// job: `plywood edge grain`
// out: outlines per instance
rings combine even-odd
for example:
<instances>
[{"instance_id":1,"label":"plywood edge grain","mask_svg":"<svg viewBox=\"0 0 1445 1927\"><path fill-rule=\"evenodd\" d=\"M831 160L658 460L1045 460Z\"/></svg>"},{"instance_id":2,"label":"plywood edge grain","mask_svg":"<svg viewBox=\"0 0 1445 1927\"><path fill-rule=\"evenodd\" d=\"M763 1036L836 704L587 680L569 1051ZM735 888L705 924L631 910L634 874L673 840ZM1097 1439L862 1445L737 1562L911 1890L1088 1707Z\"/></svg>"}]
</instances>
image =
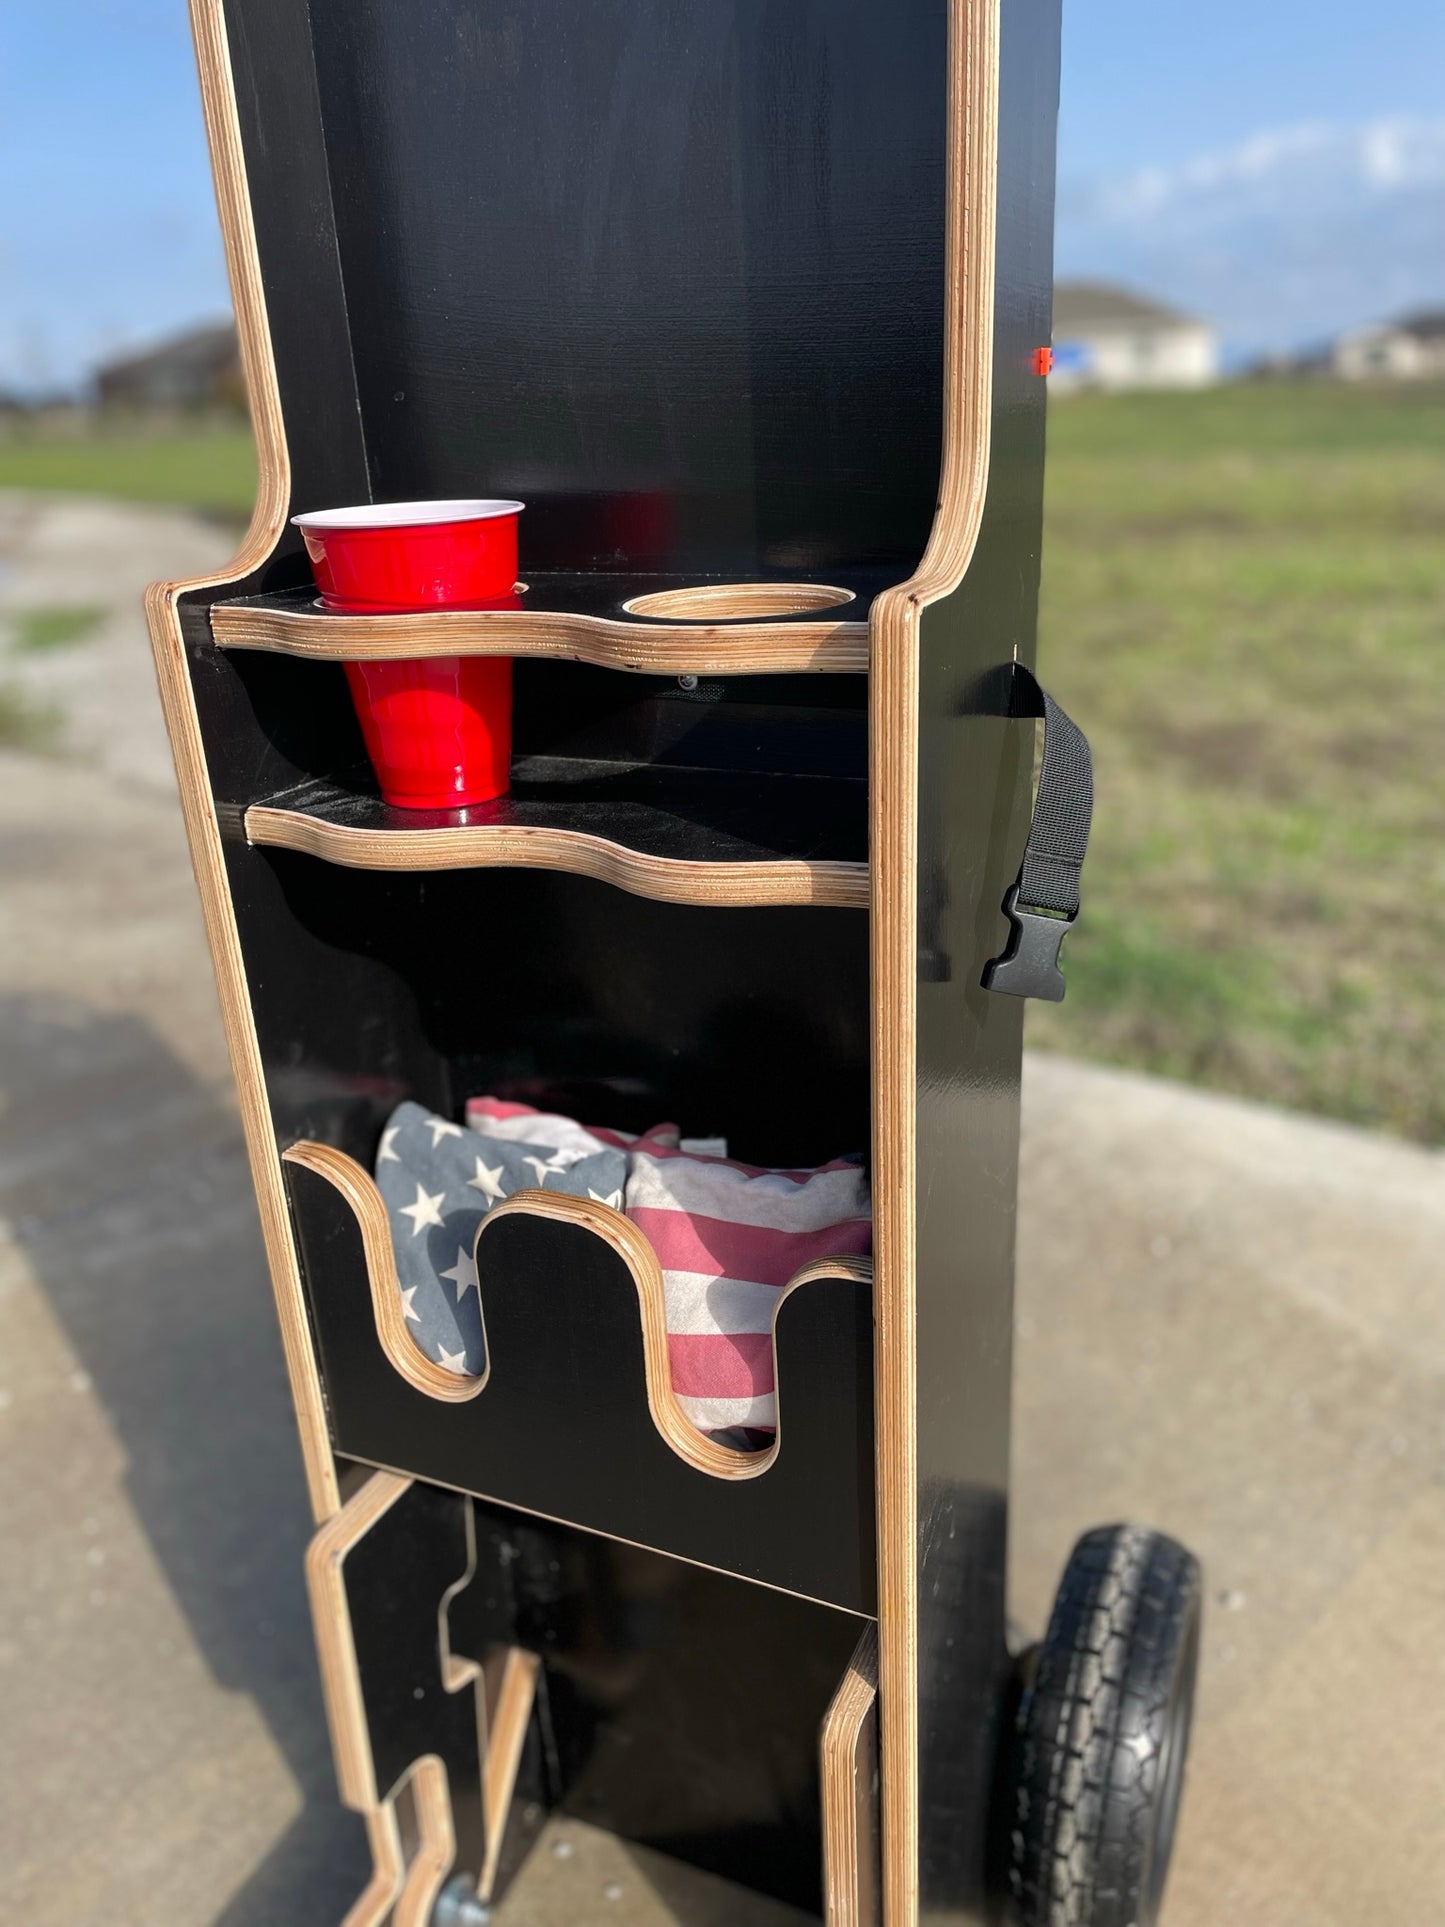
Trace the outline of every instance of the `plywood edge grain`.
<instances>
[{"instance_id":1,"label":"plywood edge grain","mask_svg":"<svg viewBox=\"0 0 1445 1927\"><path fill-rule=\"evenodd\" d=\"M878 1759L878 1628L870 1624L863 1634L823 1722L820 1737L820 1765L824 1859L825 1927L879 1927L878 1865L879 1837L875 1787Z\"/></svg>"},{"instance_id":2,"label":"plywood edge grain","mask_svg":"<svg viewBox=\"0 0 1445 1927\"><path fill-rule=\"evenodd\" d=\"M434 1755L423 1756L415 1762L409 1775L420 1840L396 1902L391 1927L430 1927L435 1905L456 1857L456 1839L449 1783L445 1763Z\"/></svg>"},{"instance_id":3,"label":"plywood edge grain","mask_svg":"<svg viewBox=\"0 0 1445 1927\"><path fill-rule=\"evenodd\" d=\"M504 1652L497 1695L488 1707L487 1743L483 1788L487 1841L486 1858L478 1884L479 1899L489 1902L495 1886L506 1827L533 1712L541 1664L538 1656L513 1646Z\"/></svg>"},{"instance_id":4,"label":"plywood edge grain","mask_svg":"<svg viewBox=\"0 0 1445 1927\"><path fill-rule=\"evenodd\" d=\"M719 907L758 907L779 905L866 908L869 900L866 864L798 859L705 863L649 855L602 838L564 829L475 825L426 829L375 830L335 824L317 816L272 805L252 805L244 814L245 835L253 845L291 849L343 867L414 872L479 867L536 868L588 876L633 894L661 901Z\"/></svg>"},{"instance_id":5,"label":"plywood edge grain","mask_svg":"<svg viewBox=\"0 0 1445 1927\"><path fill-rule=\"evenodd\" d=\"M312 1612L339 1789L344 1805L364 1813L376 1807L383 1796L376 1783L344 1578L344 1563L349 1552L411 1488L412 1479L387 1472L372 1473L347 1504L316 1531L305 1553L305 1575Z\"/></svg>"},{"instance_id":6,"label":"plywood edge grain","mask_svg":"<svg viewBox=\"0 0 1445 1927\"><path fill-rule=\"evenodd\" d=\"M462 1376L447 1370L426 1356L414 1338L405 1317L390 1228L384 1203L372 1177L351 1156L331 1146L304 1139L288 1148L283 1161L311 1171L331 1184L344 1198L358 1224L362 1238L371 1307L378 1341L394 1370L413 1388L442 1403L465 1403L481 1393L485 1377Z\"/></svg>"},{"instance_id":7,"label":"plywood edge grain","mask_svg":"<svg viewBox=\"0 0 1445 1927\"><path fill-rule=\"evenodd\" d=\"M916 1927L919 1902L917 1475L916 1446L916 1138L918 697L921 611L959 587L976 548L987 490L992 428L1000 23L1000 0L950 0L943 458L938 509L924 557L910 580L877 596L870 610L870 842L876 1296L876 1415L884 1916L888 1927Z\"/></svg>"},{"instance_id":8,"label":"plywood edge grain","mask_svg":"<svg viewBox=\"0 0 1445 1927\"><path fill-rule=\"evenodd\" d=\"M401 660L438 656L494 654L568 660L639 674L867 673L868 630L866 622L833 620L803 623L665 624L564 612L519 611L444 611L388 616L344 615L318 610L278 610L245 603L217 603L211 613L213 639L220 648L260 650L319 660Z\"/></svg>"},{"instance_id":9,"label":"plywood edge grain","mask_svg":"<svg viewBox=\"0 0 1445 1927\"><path fill-rule=\"evenodd\" d=\"M427 1926L438 1895L456 1857L456 1839L449 1781L444 1761L432 1754L418 1756L394 1786L381 1787L377 1780L345 1580L346 1557L414 1485L409 1476L381 1471L373 1472L342 1509L323 1524L312 1538L305 1556L305 1571L340 1796L344 1805L364 1816L373 1869L363 1893L347 1912L342 1927ZM439 1658L445 1691L481 1691L478 1667L449 1664L443 1633L445 1604L475 1573L474 1540L468 1570L445 1594L438 1614ZM395 1809L396 1797L410 1784L420 1841L408 1863Z\"/></svg>"},{"instance_id":10,"label":"plywood edge grain","mask_svg":"<svg viewBox=\"0 0 1445 1927\"><path fill-rule=\"evenodd\" d=\"M161 698L175 762L182 809L212 958L276 1303L313 1517L325 1520L339 1509L340 1497L264 1086L264 1077L195 703L188 675L179 612L181 596L241 581L269 555L282 534L289 492L289 464L248 193L222 0L191 0L191 18L216 195L258 456L258 493L249 529L231 563L211 575L152 584L144 598Z\"/></svg>"}]
</instances>

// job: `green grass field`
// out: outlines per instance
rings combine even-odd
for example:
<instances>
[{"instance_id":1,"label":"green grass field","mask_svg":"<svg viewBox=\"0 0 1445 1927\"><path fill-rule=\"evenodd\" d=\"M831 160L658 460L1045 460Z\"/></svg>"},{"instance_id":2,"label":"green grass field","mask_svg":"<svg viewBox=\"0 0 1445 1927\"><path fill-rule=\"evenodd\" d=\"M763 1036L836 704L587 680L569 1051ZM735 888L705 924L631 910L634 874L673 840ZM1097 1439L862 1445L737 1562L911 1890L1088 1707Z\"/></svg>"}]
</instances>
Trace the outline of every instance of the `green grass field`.
<instances>
[{"instance_id":1,"label":"green grass field","mask_svg":"<svg viewBox=\"0 0 1445 1927\"><path fill-rule=\"evenodd\" d=\"M133 431L75 437L32 437L11 434L0 439L0 487L90 494L150 503L188 506L244 522L249 516L257 486L254 451L249 430L241 426L194 432L138 434Z\"/></svg>"},{"instance_id":2,"label":"green grass field","mask_svg":"<svg viewBox=\"0 0 1445 1927\"><path fill-rule=\"evenodd\" d=\"M1070 940L1069 1001L1030 1009L1031 1041L1373 1125L1430 1142L1445 1141L1445 808L1445 390L1259 384L1182 396L1065 399L1052 408L1041 661L1047 682L1090 732L1097 753L1099 802L1081 926ZM0 444L0 486L68 489L189 505L244 518L255 481L250 441L242 432Z\"/></svg>"},{"instance_id":3,"label":"green grass field","mask_svg":"<svg viewBox=\"0 0 1445 1927\"><path fill-rule=\"evenodd\" d=\"M1064 400L1051 411L1041 662L1046 682L1092 735L1098 768L1098 813L1065 1006L1030 1009L1030 1041L1365 1123L1436 1143L1445 1133L1445 446L1445 390L1361 390L1313 385L1241 385L1198 395Z\"/></svg>"}]
</instances>

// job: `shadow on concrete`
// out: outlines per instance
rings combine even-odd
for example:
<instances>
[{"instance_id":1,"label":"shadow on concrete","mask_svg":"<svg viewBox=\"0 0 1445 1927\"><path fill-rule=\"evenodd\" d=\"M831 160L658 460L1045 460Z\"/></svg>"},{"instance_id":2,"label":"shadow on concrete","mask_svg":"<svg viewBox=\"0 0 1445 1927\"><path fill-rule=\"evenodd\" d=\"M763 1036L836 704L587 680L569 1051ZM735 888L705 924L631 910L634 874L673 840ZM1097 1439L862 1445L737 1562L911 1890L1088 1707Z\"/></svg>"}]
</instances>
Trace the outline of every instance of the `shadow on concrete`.
<instances>
[{"instance_id":1,"label":"shadow on concrete","mask_svg":"<svg viewBox=\"0 0 1445 1927\"><path fill-rule=\"evenodd\" d=\"M218 1095L201 1085L143 1022L58 1000L0 997L0 1201L128 1459L127 1491L167 1580L221 1689L251 1698L274 1736L305 1803L292 1827L215 1917L216 1927L321 1927L340 1918L364 1886L367 1869L360 1822L338 1806L302 1573L302 1555L310 1530L290 1402L239 1124Z\"/></svg>"}]
</instances>

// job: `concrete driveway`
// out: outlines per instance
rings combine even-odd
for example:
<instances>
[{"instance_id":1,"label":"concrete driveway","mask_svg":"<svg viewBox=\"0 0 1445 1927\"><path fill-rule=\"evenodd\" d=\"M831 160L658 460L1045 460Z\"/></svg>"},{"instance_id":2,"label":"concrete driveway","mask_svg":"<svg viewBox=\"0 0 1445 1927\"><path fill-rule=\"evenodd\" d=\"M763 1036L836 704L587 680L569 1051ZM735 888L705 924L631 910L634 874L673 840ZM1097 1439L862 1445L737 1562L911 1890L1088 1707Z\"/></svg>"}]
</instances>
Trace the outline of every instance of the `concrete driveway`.
<instances>
[{"instance_id":1,"label":"concrete driveway","mask_svg":"<svg viewBox=\"0 0 1445 1927\"><path fill-rule=\"evenodd\" d=\"M0 1918L33 1927L320 1927L339 1919L364 1881L360 1825L336 1806L300 1573L308 1522L239 1132L136 600L148 577L222 559L225 536L192 518L99 505L13 500L0 511L0 679L38 676L71 721L59 755L0 752L0 1543ZM1204 1556L1210 1586L1202 1698L1167 1927L1435 1927L1445 1914L1445 1493L1442 1489L1445 1205L1439 1157L1357 1133L1057 1059L1028 1064L1020 1272L1013 1572L1016 1616L1038 1627L1068 1543L1087 1524L1132 1515L1174 1530ZM101 600L103 626L41 673L6 656L6 610Z\"/></svg>"}]
</instances>

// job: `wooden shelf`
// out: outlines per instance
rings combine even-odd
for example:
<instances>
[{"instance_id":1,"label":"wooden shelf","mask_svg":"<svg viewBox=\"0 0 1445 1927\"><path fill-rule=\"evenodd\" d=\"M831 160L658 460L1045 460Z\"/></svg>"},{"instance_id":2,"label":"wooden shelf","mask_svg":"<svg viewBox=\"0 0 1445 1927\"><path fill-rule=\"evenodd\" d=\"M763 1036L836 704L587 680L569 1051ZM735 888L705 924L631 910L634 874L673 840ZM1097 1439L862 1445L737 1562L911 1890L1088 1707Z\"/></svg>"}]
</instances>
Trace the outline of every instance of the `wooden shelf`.
<instances>
[{"instance_id":1,"label":"wooden shelf","mask_svg":"<svg viewBox=\"0 0 1445 1927\"><path fill-rule=\"evenodd\" d=\"M354 782L312 781L244 812L248 843L301 851L335 864L362 869L421 871L493 866L545 868L595 877L635 894L666 901L726 906L806 905L867 908L866 784L858 779L804 778L626 765L547 757L523 757L514 763L512 792L497 801L454 811L401 811L385 805L361 777Z\"/></svg>"},{"instance_id":2,"label":"wooden shelf","mask_svg":"<svg viewBox=\"0 0 1445 1927\"><path fill-rule=\"evenodd\" d=\"M838 586L852 591L853 599L833 609L745 619L665 620L629 613L624 605L644 596L700 586L697 577L540 574L530 577L521 608L501 610L441 610L388 616L324 611L310 588L216 603L211 612L213 640L223 649L249 649L331 660L402 659L431 655L484 654L562 658L625 671L706 675L804 672L866 674L868 663L868 608L892 577L848 571L839 576Z\"/></svg>"}]
</instances>

